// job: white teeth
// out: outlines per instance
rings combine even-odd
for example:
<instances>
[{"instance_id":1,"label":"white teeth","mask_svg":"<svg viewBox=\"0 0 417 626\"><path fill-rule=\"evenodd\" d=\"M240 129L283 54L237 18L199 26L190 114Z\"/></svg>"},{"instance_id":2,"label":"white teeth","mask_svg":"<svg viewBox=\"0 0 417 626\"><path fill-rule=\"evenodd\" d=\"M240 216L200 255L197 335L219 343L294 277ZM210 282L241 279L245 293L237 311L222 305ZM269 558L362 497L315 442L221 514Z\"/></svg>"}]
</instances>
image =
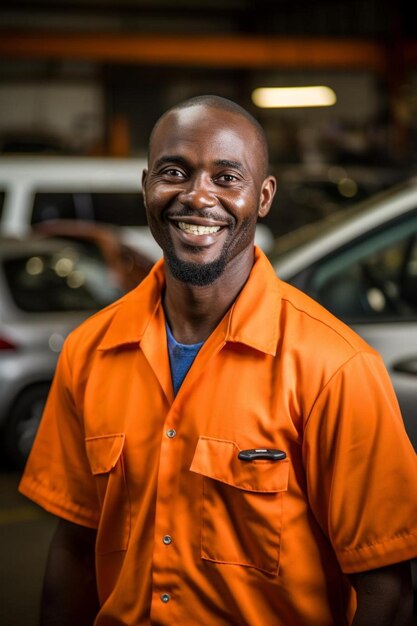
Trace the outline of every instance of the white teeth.
<instances>
[{"instance_id":1,"label":"white teeth","mask_svg":"<svg viewBox=\"0 0 417 626\"><path fill-rule=\"evenodd\" d=\"M217 226L204 226L186 223L182 222L178 222L178 226L182 231L193 234L200 235L210 234L218 232L221 228Z\"/></svg>"}]
</instances>

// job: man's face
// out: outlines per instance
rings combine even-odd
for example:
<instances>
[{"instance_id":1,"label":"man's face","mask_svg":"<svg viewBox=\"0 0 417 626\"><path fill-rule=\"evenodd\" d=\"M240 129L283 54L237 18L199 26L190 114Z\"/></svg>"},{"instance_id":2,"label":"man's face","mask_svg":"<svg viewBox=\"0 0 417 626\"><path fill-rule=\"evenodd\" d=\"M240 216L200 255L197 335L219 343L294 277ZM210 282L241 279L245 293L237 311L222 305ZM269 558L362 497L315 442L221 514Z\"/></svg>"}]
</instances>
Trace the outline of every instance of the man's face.
<instances>
[{"instance_id":1,"label":"man's face","mask_svg":"<svg viewBox=\"0 0 417 626\"><path fill-rule=\"evenodd\" d=\"M253 255L253 243L257 218L268 213L275 188L275 181L270 177L264 180L264 166L261 144L254 129L247 119L235 113L198 105L169 113L160 123L154 133L150 147L149 170L144 173L143 184L149 224L154 237L161 247L172 274L182 281L196 285L210 284L220 276L231 261L241 255Z\"/></svg>"}]
</instances>

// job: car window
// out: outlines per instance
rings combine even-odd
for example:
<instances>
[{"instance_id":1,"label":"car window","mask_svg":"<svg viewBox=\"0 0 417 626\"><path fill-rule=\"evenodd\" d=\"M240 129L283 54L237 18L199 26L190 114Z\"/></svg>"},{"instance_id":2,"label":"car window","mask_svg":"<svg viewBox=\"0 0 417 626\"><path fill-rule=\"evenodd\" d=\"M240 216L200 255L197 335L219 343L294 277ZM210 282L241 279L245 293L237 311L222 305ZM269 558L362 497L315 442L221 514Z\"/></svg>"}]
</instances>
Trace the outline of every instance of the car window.
<instances>
[{"instance_id":1,"label":"car window","mask_svg":"<svg viewBox=\"0 0 417 626\"><path fill-rule=\"evenodd\" d=\"M122 226L147 226L146 212L143 202L143 197L141 193L125 192L99 193L94 191L91 195L95 220L102 222L115 224Z\"/></svg>"},{"instance_id":2,"label":"car window","mask_svg":"<svg viewBox=\"0 0 417 626\"><path fill-rule=\"evenodd\" d=\"M34 194L32 217L31 223L34 224L50 220L63 219L75 219L76 215L76 211L74 201L74 194L67 192L38 192Z\"/></svg>"},{"instance_id":3,"label":"car window","mask_svg":"<svg viewBox=\"0 0 417 626\"><path fill-rule=\"evenodd\" d=\"M10 292L15 303L22 311L39 313L52 312L95 310L101 308L118 298L122 293L121 289L117 286L103 261L95 255L86 254L82 248L71 244L56 252L30 255L26 254L3 260L3 269Z\"/></svg>"},{"instance_id":4,"label":"car window","mask_svg":"<svg viewBox=\"0 0 417 626\"><path fill-rule=\"evenodd\" d=\"M312 271L307 291L315 298L336 315L349 323L391 319L408 319L417 317L417 216L399 221L360 240L317 265Z\"/></svg>"},{"instance_id":5,"label":"car window","mask_svg":"<svg viewBox=\"0 0 417 626\"><path fill-rule=\"evenodd\" d=\"M31 224L60 219L72 219L103 222L123 226L147 226L146 214L142 194L138 192L58 192L39 191L34 196L32 217Z\"/></svg>"}]
</instances>

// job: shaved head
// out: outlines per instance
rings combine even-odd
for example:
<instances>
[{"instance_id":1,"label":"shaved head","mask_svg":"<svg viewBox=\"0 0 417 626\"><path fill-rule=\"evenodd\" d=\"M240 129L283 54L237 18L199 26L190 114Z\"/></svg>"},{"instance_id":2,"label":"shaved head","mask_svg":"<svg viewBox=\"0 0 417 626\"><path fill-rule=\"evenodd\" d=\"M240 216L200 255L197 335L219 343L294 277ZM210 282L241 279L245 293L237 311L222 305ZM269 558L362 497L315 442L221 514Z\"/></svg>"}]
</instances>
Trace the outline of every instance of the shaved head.
<instances>
[{"instance_id":1,"label":"shaved head","mask_svg":"<svg viewBox=\"0 0 417 626\"><path fill-rule=\"evenodd\" d=\"M160 124L169 114L189 108L196 107L205 107L211 109L233 113L242 117L248 121L253 129L260 148L259 154L262 160L259 164L264 177L267 177L269 159L267 139L264 130L258 121L245 109L236 103L228 99L214 95L201 95L186 100L175 105L166 111L157 121L154 126L149 139L149 151L151 148L154 135Z\"/></svg>"},{"instance_id":2,"label":"shaved head","mask_svg":"<svg viewBox=\"0 0 417 626\"><path fill-rule=\"evenodd\" d=\"M148 221L152 234L163 250L170 276L183 283L197 287L208 286L222 277L226 282L235 280L234 271L248 273L253 263L254 240L257 220L268 213L275 191L275 178L267 174L268 160L267 145L263 129L249 113L232 101L216 96L200 96L180 103L163 114L155 125L150 139L147 170L143 173L142 186Z\"/></svg>"}]
</instances>

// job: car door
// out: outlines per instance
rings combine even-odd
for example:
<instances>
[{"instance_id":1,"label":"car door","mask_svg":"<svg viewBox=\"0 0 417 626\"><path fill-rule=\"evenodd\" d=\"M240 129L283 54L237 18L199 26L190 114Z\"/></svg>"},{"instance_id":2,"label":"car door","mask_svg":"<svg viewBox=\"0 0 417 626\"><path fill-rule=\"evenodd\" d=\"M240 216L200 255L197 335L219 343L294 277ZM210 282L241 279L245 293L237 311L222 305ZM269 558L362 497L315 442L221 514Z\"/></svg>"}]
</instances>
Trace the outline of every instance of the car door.
<instances>
[{"instance_id":1,"label":"car door","mask_svg":"<svg viewBox=\"0 0 417 626\"><path fill-rule=\"evenodd\" d=\"M417 211L412 211L406 215L392 220L358 237L324 257L305 272L303 289L337 316L350 325L371 345L382 355L398 397L409 436L417 451Z\"/></svg>"}]
</instances>

